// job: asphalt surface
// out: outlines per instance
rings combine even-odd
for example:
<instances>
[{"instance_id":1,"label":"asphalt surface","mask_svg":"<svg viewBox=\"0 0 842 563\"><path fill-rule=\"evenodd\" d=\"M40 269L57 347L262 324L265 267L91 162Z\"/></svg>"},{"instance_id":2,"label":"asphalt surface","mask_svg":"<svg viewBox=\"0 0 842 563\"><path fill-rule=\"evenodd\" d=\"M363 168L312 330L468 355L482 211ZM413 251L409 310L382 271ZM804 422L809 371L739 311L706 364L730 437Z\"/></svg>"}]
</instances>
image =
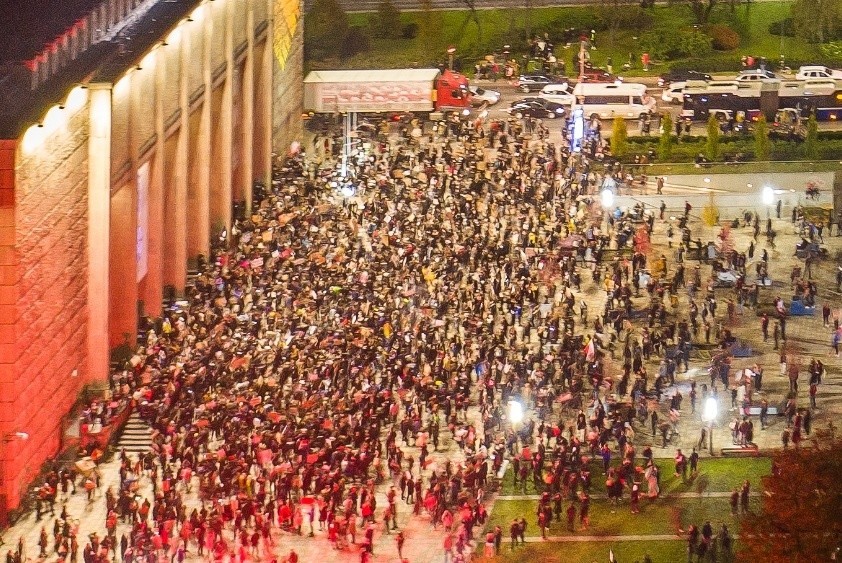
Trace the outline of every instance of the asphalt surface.
<instances>
[{"instance_id":1,"label":"asphalt surface","mask_svg":"<svg viewBox=\"0 0 842 563\"><path fill-rule=\"evenodd\" d=\"M522 93L515 85L504 80L491 81L487 80L472 80L471 83L484 89L498 91L501 95L500 102L488 108L489 118L494 119L504 118L508 115L505 110L511 106L512 102L528 97L538 97L541 92ZM664 102L661 97L664 88L656 87L658 74L649 77L630 77L624 81L628 83L641 83L646 85L649 93L658 101L658 113L670 112L674 122L681 114L681 105ZM842 130L842 122L818 122L819 130L834 131ZM691 127L690 135L706 135L706 124L702 122L694 122ZM639 134L636 120L629 123L628 130L629 136L635 136ZM603 134L610 137L611 127L603 123ZM732 78L734 75L725 75L715 77L723 79ZM649 134L657 136L658 132L653 128Z\"/></svg>"}]
</instances>

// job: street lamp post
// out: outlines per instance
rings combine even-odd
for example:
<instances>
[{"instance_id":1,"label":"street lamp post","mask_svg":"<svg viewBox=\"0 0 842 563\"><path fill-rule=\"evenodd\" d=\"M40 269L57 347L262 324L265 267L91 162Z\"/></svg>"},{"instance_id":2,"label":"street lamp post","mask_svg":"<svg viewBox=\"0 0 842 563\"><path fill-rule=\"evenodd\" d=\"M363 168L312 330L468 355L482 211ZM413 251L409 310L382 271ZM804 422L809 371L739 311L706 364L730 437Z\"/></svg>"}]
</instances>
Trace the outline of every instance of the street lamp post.
<instances>
[{"instance_id":1,"label":"street lamp post","mask_svg":"<svg viewBox=\"0 0 842 563\"><path fill-rule=\"evenodd\" d=\"M703 421L707 423L708 427L708 432L709 454L713 456L713 438L712 434L714 421L715 421L718 415L718 404L717 399L713 396L709 396L705 401L702 416Z\"/></svg>"},{"instance_id":2,"label":"street lamp post","mask_svg":"<svg viewBox=\"0 0 842 563\"><path fill-rule=\"evenodd\" d=\"M453 72L454 60L454 55L456 51L456 50L455 46L451 45L452 46L449 46L447 50L448 58L449 70Z\"/></svg>"},{"instance_id":3,"label":"street lamp post","mask_svg":"<svg viewBox=\"0 0 842 563\"><path fill-rule=\"evenodd\" d=\"M771 213L771 207L774 203L775 194L773 188L767 186L763 186L761 193L761 200L763 204L767 210L767 218L769 218Z\"/></svg>"}]
</instances>

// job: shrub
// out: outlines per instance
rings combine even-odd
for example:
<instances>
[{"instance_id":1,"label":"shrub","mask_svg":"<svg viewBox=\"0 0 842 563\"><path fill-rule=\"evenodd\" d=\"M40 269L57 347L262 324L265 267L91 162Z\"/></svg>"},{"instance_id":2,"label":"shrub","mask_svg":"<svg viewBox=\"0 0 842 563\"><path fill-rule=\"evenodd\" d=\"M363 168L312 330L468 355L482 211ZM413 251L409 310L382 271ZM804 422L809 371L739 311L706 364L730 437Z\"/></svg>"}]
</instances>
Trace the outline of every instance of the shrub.
<instances>
[{"instance_id":1,"label":"shrub","mask_svg":"<svg viewBox=\"0 0 842 563\"><path fill-rule=\"evenodd\" d=\"M662 161L669 161L672 154L673 137L672 135L673 123L671 113L667 112L662 119L660 136L658 150L658 158Z\"/></svg>"},{"instance_id":2,"label":"shrub","mask_svg":"<svg viewBox=\"0 0 842 563\"><path fill-rule=\"evenodd\" d=\"M413 39L417 37L419 30L419 26L416 22L412 22L403 26L401 33L402 38L407 39Z\"/></svg>"},{"instance_id":3,"label":"shrub","mask_svg":"<svg viewBox=\"0 0 842 563\"><path fill-rule=\"evenodd\" d=\"M740 46L740 37L738 33L725 24L715 24L707 27L705 30L706 35L710 37L713 50L720 51L730 51L736 49Z\"/></svg>"},{"instance_id":4,"label":"shrub","mask_svg":"<svg viewBox=\"0 0 842 563\"><path fill-rule=\"evenodd\" d=\"M658 60L666 60L680 58L688 56L703 56L711 51L711 39L705 35L694 31L676 31L671 28L658 28L642 35L641 40L642 48L649 53L652 58Z\"/></svg>"},{"instance_id":5,"label":"shrub","mask_svg":"<svg viewBox=\"0 0 842 563\"><path fill-rule=\"evenodd\" d=\"M719 122L715 116L711 115L708 120L707 125L707 137L705 145L705 155L708 160L715 161L719 155L719 145L720 131Z\"/></svg>"},{"instance_id":6,"label":"shrub","mask_svg":"<svg viewBox=\"0 0 842 563\"><path fill-rule=\"evenodd\" d=\"M616 117L613 122L612 133L610 140L611 151L614 156L619 157L623 156L625 154L627 146L627 138L628 138L626 122L624 118L620 117Z\"/></svg>"},{"instance_id":7,"label":"shrub","mask_svg":"<svg viewBox=\"0 0 842 563\"><path fill-rule=\"evenodd\" d=\"M341 46L340 51L341 57L348 58L359 53L366 52L371 49L371 40L364 27L352 26L348 31Z\"/></svg>"},{"instance_id":8,"label":"shrub","mask_svg":"<svg viewBox=\"0 0 842 563\"><path fill-rule=\"evenodd\" d=\"M754 150L757 160L764 161L769 159L771 147L770 144L768 126L765 116L761 115L755 124L754 137Z\"/></svg>"},{"instance_id":9,"label":"shrub","mask_svg":"<svg viewBox=\"0 0 842 563\"><path fill-rule=\"evenodd\" d=\"M795 29L792 17L789 17L782 20L777 21L770 24L768 30L770 35L791 37L795 36Z\"/></svg>"}]
</instances>

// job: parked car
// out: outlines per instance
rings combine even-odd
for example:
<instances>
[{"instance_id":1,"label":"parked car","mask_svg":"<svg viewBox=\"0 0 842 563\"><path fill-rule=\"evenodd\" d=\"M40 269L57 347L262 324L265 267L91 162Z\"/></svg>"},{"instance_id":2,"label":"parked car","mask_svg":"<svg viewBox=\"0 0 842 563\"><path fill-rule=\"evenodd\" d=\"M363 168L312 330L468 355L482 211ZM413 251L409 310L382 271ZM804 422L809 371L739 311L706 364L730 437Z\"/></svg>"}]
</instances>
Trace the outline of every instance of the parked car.
<instances>
[{"instance_id":1,"label":"parked car","mask_svg":"<svg viewBox=\"0 0 842 563\"><path fill-rule=\"evenodd\" d=\"M490 105L494 105L499 102L501 96L500 92L492 90L487 90L473 85L468 87L472 95L471 101L473 105L480 106L485 104Z\"/></svg>"},{"instance_id":2,"label":"parked car","mask_svg":"<svg viewBox=\"0 0 842 563\"><path fill-rule=\"evenodd\" d=\"M549 76L535 74L533 75L522 75L519 77L517 87L521 92L528 93L535 91L540 91L545 86L554 82Z\"/></svg>"},{"instance_id":3,"label":"parked car","mask_svg":"<svg viewBox=\"0 0 842 563\"><path fill-rule=\"evenodd\" d=\"M680 70L672 70L659 76L658 83L657 83L659 87L665 87L676 82L685 82L689 80L699 80L708 81L712 79L711 75L709 74L691 70Z\"/></svg>"},{"instance_id":4,"label":"parked car","mask_svg":"<svg viewBox=\"0 0 842 563\"><path fill-rule=\"evenodd\" d=\"M561 104L537 97L529 97L513 102L510 108L506 110L511 115L519 119L525 117L553 119L559 118L565 115L565 107Z\"/></svg>"},{"instance_id":5,"label":"parked car","mask_svg":"<svg viewBox=\"0 0 842 563\"><path fill-rule=\"evenodd\" d=\"M746 70L742 71L737 75L736 80L739 81L756 81L768 79L773 79L777 76L772 72L767 70L757 69L752 70Z\"/></svg>"},{"instance_id":6,"label":"parked car","mask_svg":"<svg viewBox=\"0 0 842 563\"><path fill-rule=\"evenodd\" d=\"M539 97L549 101L561 104L569 107L575 100L573 95L571 86L567 83L559 83L545 86L540 92Z\"/></svg>"},{"instance_id":7,"label":"parked car","mask_svg":"<svg viewBox=\"0 0 842 563\"><path fill-rule=\"evenodd\" d=\"M799 80L804 80L814 78L823 78L842 79L842 70L837 70L822 66L817 66L803 66L799 68L795 78Z\"/></svg>"},{"instance_id":8,"label":"parked car","mask_svg":"<svg viewBox=\"0 0 842 563\"><path fill-rule=\"evenodd\" d=\"M674 82L663 88L661 97L663 101L672 104L683 104L683 92L687 82Z\"/></svg>"},{"instance_id":9,"label":"parked car","mask_svg":"<svg viewBox=\"0 0 842 563\"><path fill-rule=\"evenodd\" d=\"M589 67L584 69L584 73L579 77L579 82L598 83L614 83L623 79L610 73L605 69Z\"/></svg>"}]
</instances>

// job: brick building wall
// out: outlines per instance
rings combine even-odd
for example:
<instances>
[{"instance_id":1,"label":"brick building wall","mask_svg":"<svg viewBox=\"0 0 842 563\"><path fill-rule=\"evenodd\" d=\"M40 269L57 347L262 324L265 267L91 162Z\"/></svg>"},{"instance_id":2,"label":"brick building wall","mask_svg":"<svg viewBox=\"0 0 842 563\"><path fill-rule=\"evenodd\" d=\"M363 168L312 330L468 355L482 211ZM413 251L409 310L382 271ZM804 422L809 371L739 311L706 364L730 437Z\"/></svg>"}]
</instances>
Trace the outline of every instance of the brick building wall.
<instances>
[{"instance_id":1,"label":"brick building wall","mask_svg":"<svg viewBox=\"0 0 842 563\"><path fill-rule=\"evenodd\" d=\"M28 439L9 442L5 449L13 449L13 455L7 455L8 502L10 506L18 505L19 495L38 472L44 460L57 453L60 446L62 416L70 410L82 387L86 370L87 330L87 212L88 130L87 109L83 108L47 135L43 144L29 154L19 145L14 160L14 264L17 287L13 294L16 300L13 363L13 381L1 380L0 407L0 425L4 436L18 432L27 432ZM2 315L8 320L8 310Z\"/></svg>"}]
</instances>

